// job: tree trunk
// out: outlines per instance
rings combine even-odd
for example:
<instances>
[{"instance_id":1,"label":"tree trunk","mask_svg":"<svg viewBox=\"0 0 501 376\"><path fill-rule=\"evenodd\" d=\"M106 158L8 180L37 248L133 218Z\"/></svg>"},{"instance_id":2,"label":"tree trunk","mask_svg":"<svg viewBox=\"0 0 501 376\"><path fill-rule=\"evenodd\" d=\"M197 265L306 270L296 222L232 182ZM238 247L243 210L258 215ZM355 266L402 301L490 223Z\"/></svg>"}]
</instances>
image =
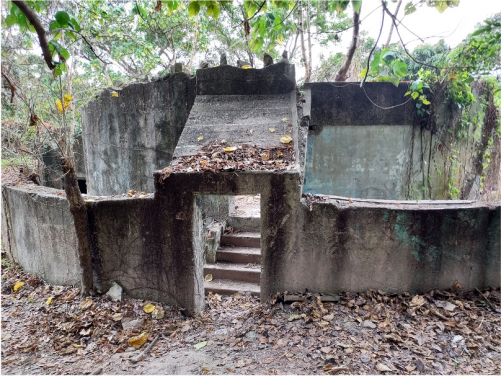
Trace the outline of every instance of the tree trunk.
<instances>
[{"instance_id":1,"label":"tree trunk","mask_svg":"<svg viewBox=\"0 0 501 376\"><path fill-rule=\"evenodd\" d=\"M93 287L93 274L90 247L88 236L88 221L85 203L78 186L78 182L73 162L73 156L70 138L63 135L59 141L61 144L62 156L64 160L62 164L62 170L64 174L66 195L69 205L70 211L73 216L78 245L77 248L81 270L81 295L86 296ZM52 70L54 68L44 29L36 13L29 7L25 1L14 1L14 2L34 27L37 33L47 66ZM66 127L65 115L63 111L63 126ZM61 101L63 104L63 97Z\"/></svg>"},{"instance_id":2,"label":"tree trunk","mask_svg":"<svg viewBox=\"0 0 501 376\"><path fill-rule=\"evenodd\" d=\"M343 65L337 73L335 77L336 82L342 81L346 81L347 77L347 73L356 50L359 32L359 25L361 7L358 13L354 10L353 23L354 23L353 30L352 42L350 46L347 54L346 59Z\"/></svg>"},{"instance_id":3,"label":"tree trunk","mask_svg":"<svg viewBox=\"0 0 501 376\"><path fill-rule=\"evenodd\" d=\"M305 68L305 82L309 82L309 78L308 73L310 69L309 68L308 58L307 58L305 45L304 34L303 12L302 5L302 0L299 1L298 10L298 19L300 34L300 42L303 60L303 61Z\"/></svg>"},{"instance_id":4,"label":"tree trunk","mask_svg":"<svg viewBox=\"0 0 501 376\"><path fill-rule=\"evenodd\" d=\"M75 168L71 159L65 159L62 164L62 169L64 174L65 190L67 199L69 203L71 213L73 217L78 245L78 255L81 268L81 295L84 296L88 295L93 286L93 275L89 241L88 234L88 218L86 206L78 186L78 182Z\"/></svg>"},{"instance_id":5,"label":"tree trunk","mask_svg":"<svg viewBox=\"0 0 501 376\"><path fill-rule=\"evenodd\" d=\"M389 33L387 41L384 47L385 48L387 48L389 45L391 41L391 39L395 24L392 22L391 24ZM394 15L396 17L399 11L400 5L401 7L402 0L399 0L399 1L396 8Z\"/></svg>"},{"instance_id":6,"label":"tree trunk","mask_svg":"<svg viewBox=\"0 0 501 376\"><path fill-rule=\"evenodd\" d=\"M305 78L305 82L310 82L312 73L312 49L311 40L310 19L310 12L309 7L310 9L310 4L309 0L307 0L306 4L307 6L306 10L307 10L306 14L307 18L307 23L308 43L308 70Z\"/></svg>"}]
</instances>

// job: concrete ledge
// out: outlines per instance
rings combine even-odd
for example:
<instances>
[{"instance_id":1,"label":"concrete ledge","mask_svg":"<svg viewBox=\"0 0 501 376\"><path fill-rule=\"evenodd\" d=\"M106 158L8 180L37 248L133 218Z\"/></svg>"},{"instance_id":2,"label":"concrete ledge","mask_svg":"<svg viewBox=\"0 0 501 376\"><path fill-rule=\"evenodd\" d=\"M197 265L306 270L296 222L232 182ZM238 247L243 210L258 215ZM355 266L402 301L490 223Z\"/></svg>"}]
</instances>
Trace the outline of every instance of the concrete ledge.
<instances>
[{"instance_id":1,"label":"concrete ledge","mask_svg":"<svg viewBox=\"0 0 501 376\"><path fill-rule=\"evenodd\" d=\"M378 82L367 82L362 89L359 83L332 83L308 83L303 86L307 100L305 113L310 115L310 126L361 125L412 125L415 112L414 102L403 96L408 89L408 84L402 83L397 87L390 83Z\"/></svg>"},{"instance_id":2,"label":"concrete ledge","mask_svg":"<svg viewBox=\"0 0 501 376\"><path fill-rule=\"evenodd\" d=\"M295 90L295 70L294 65L282 62L267 67L262 69L246 69L234 67L229 65L197 70L197 95L246 95L269 94L285 94Z\"/></svg>"}]
</instances>

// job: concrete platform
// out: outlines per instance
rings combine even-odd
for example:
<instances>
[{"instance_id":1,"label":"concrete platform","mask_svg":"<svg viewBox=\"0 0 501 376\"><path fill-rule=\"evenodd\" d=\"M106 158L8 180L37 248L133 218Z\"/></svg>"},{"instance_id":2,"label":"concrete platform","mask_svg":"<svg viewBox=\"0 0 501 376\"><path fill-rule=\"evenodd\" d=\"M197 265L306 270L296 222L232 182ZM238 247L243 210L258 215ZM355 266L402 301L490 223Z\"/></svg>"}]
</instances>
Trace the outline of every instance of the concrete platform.
<instances>
[{"instance_id":1,"label":"concrete platform","mask_svg":"<svg viewBox=\"0 0 501 376\"><path fill-rule=\"evenodd\" d=\"M261 252L260 248L238 247L222 247L217 250L216 255L216 260L219 262L224 262L239 263L243 264L252 263L260 264L261 260Z\"/></svg>"}]
</instances>

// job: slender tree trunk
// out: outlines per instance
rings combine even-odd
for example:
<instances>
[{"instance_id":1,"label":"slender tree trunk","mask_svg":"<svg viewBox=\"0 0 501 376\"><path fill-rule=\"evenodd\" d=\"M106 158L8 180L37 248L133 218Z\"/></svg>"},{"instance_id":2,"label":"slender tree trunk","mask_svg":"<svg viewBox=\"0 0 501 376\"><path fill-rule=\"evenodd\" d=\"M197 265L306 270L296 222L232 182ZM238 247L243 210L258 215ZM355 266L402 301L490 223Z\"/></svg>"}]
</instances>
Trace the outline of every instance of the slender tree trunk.
<instances>
[{"instance_id":1,"label":"slender tree trunk","mask_svg":"<svg viewBox=\"0 0 501 376\"><path fill-rule=\"evenodd\" d=\"M298 19L300 34L300 42L303 60L303 61L305 68L305 82L309 82L308 71L309 73L309 68L308 59L306 54L306 50L304 36L304 32L303 13L302 0L300 0L298 6Z\"/></svg>"},{"instance_id":2,"label":"slender tree trunk","mask_svg":"<svg viewBox=\"0 0 501 376\"><path fill-rule=\"evenodd\" d=\"M335 81L339 82L340 81L346 81L347 77L347 73L356 50L359 32L359 27L360 15L361 7L358 13L354 10L353 15L353 24L354 22L352 41L347 54L346 59L344 63L337 73L335 77Z\"/></svg>"},{"instance_id":3,"label":"slender tree trunk","mask_svg":"<svg viewBox=\"0 0 501 376\"><path fill-rule=\"evenodd\" d=\"M81 295L84 296L88 295L93 286L93 274L89 240L88 235L88 218L86 206L78 186L77 176L72 158L68 158L62 162L62 170L64 174L65 192L69 203L70 211L73 217L78 245L78 251L79 261L81 268Z\"/></svg>"},{"instance_id":4,"label":"slender tree trunk","mask_svg":"<svg viewBox=\"0 0 501 376\"><path fill-rule=\"evenodd\" d=\"M66 196L69 204L70 211L73 216L78 245L77 248L81 270L81 295L86 296L93 287L93 274L89 241L88 238L88 224L86 206L78 186L78 182L73 162L73 156L70 138L63 135L60 140L63 160L62 166L62 170L64 174ZM37 33L47 66L52 70L54 68L44 29L37 14L29 7L25 1L15 0L14 2L34 27ZM66 126L65 114L63 110L63 121L64 129ZM64 107L63 97L61 101Z\"/></svg>"},{"instance_id":5,"label":"slender tree trunk","mask_svg":"<svg viewBox=\"0 0 501 376\"><path fill-rule=\"evenodd\" d=\"M190 58L189 64L187 72L189 74L191 74L192 66L195 53L196 49L197 40L198 26L198 16L195 21L195 27L194 32L193 45Z\"/></svg>"},{"instance_id":6,"label":"slender tree trunk","mask_svg":"<svg viewBox=\"0 0 501 376\"><path fill-rule=\"evenodd\" d=\"M391 24L389 33L387 41L384 47L385 48L387 48L389 45L391 41L392 34L395 26L393 22ZM399 9L402 3L402 0L399 0L399 1L396 8L394 15L396 17L399 11Z\"/></svg>"},{"instance_id":7,"label":"slender tree trunk","mask_svg":"<svg viewBox=\"0 0 501 376\"><path fill-rule=\"evenodd\" d=\"M307 13L306 11L307 21L308 45L308 67L307 76L306 74L305 82L309 82L311 80L312 70L312 50L311 39L310 18L310 4L309 0L307 0L306 4L307 8L306 7Z\"/></svg>"}]
</instances>

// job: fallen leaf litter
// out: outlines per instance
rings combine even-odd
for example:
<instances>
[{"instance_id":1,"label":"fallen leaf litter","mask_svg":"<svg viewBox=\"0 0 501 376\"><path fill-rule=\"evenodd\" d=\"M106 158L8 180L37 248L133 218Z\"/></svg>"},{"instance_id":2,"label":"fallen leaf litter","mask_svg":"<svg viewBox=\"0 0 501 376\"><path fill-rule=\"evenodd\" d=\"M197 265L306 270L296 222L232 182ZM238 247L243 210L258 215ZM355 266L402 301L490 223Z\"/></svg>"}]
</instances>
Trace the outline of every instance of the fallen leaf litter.
<instances>
[{"instance_id":1,"label":"fallen leaf litter","mask_svg":"<svg viewBox=\"0 0 501 376\"><path fill-rule=\"evenodd\" d=\"M184 354L196 354L186 358L195 359L188 373L207 374L365 374L420 374L464 374L469 373L498 374L501 366L501 317L495 310L501 305L501 295L498 290L485 290L481 292L437 291L419 295L395 294L373 291L357 294L345 292L335 297L296 293L277 294L268 302L260 304L256 298L240 294L227 297L211 294L206 299L207 306L200 317L186 318L180 309L155 302L134 299L124 296L122 302L110 301L105 295L82 299L77 288L47 285L43 280L14 268L2 269L2 371L7 374L114 373L147 373L168 372L168 364ZM154 319L153 314L164 311L162 318ZM295 301L289 305L283 301Z\"/></svg>"}]
</instances>

